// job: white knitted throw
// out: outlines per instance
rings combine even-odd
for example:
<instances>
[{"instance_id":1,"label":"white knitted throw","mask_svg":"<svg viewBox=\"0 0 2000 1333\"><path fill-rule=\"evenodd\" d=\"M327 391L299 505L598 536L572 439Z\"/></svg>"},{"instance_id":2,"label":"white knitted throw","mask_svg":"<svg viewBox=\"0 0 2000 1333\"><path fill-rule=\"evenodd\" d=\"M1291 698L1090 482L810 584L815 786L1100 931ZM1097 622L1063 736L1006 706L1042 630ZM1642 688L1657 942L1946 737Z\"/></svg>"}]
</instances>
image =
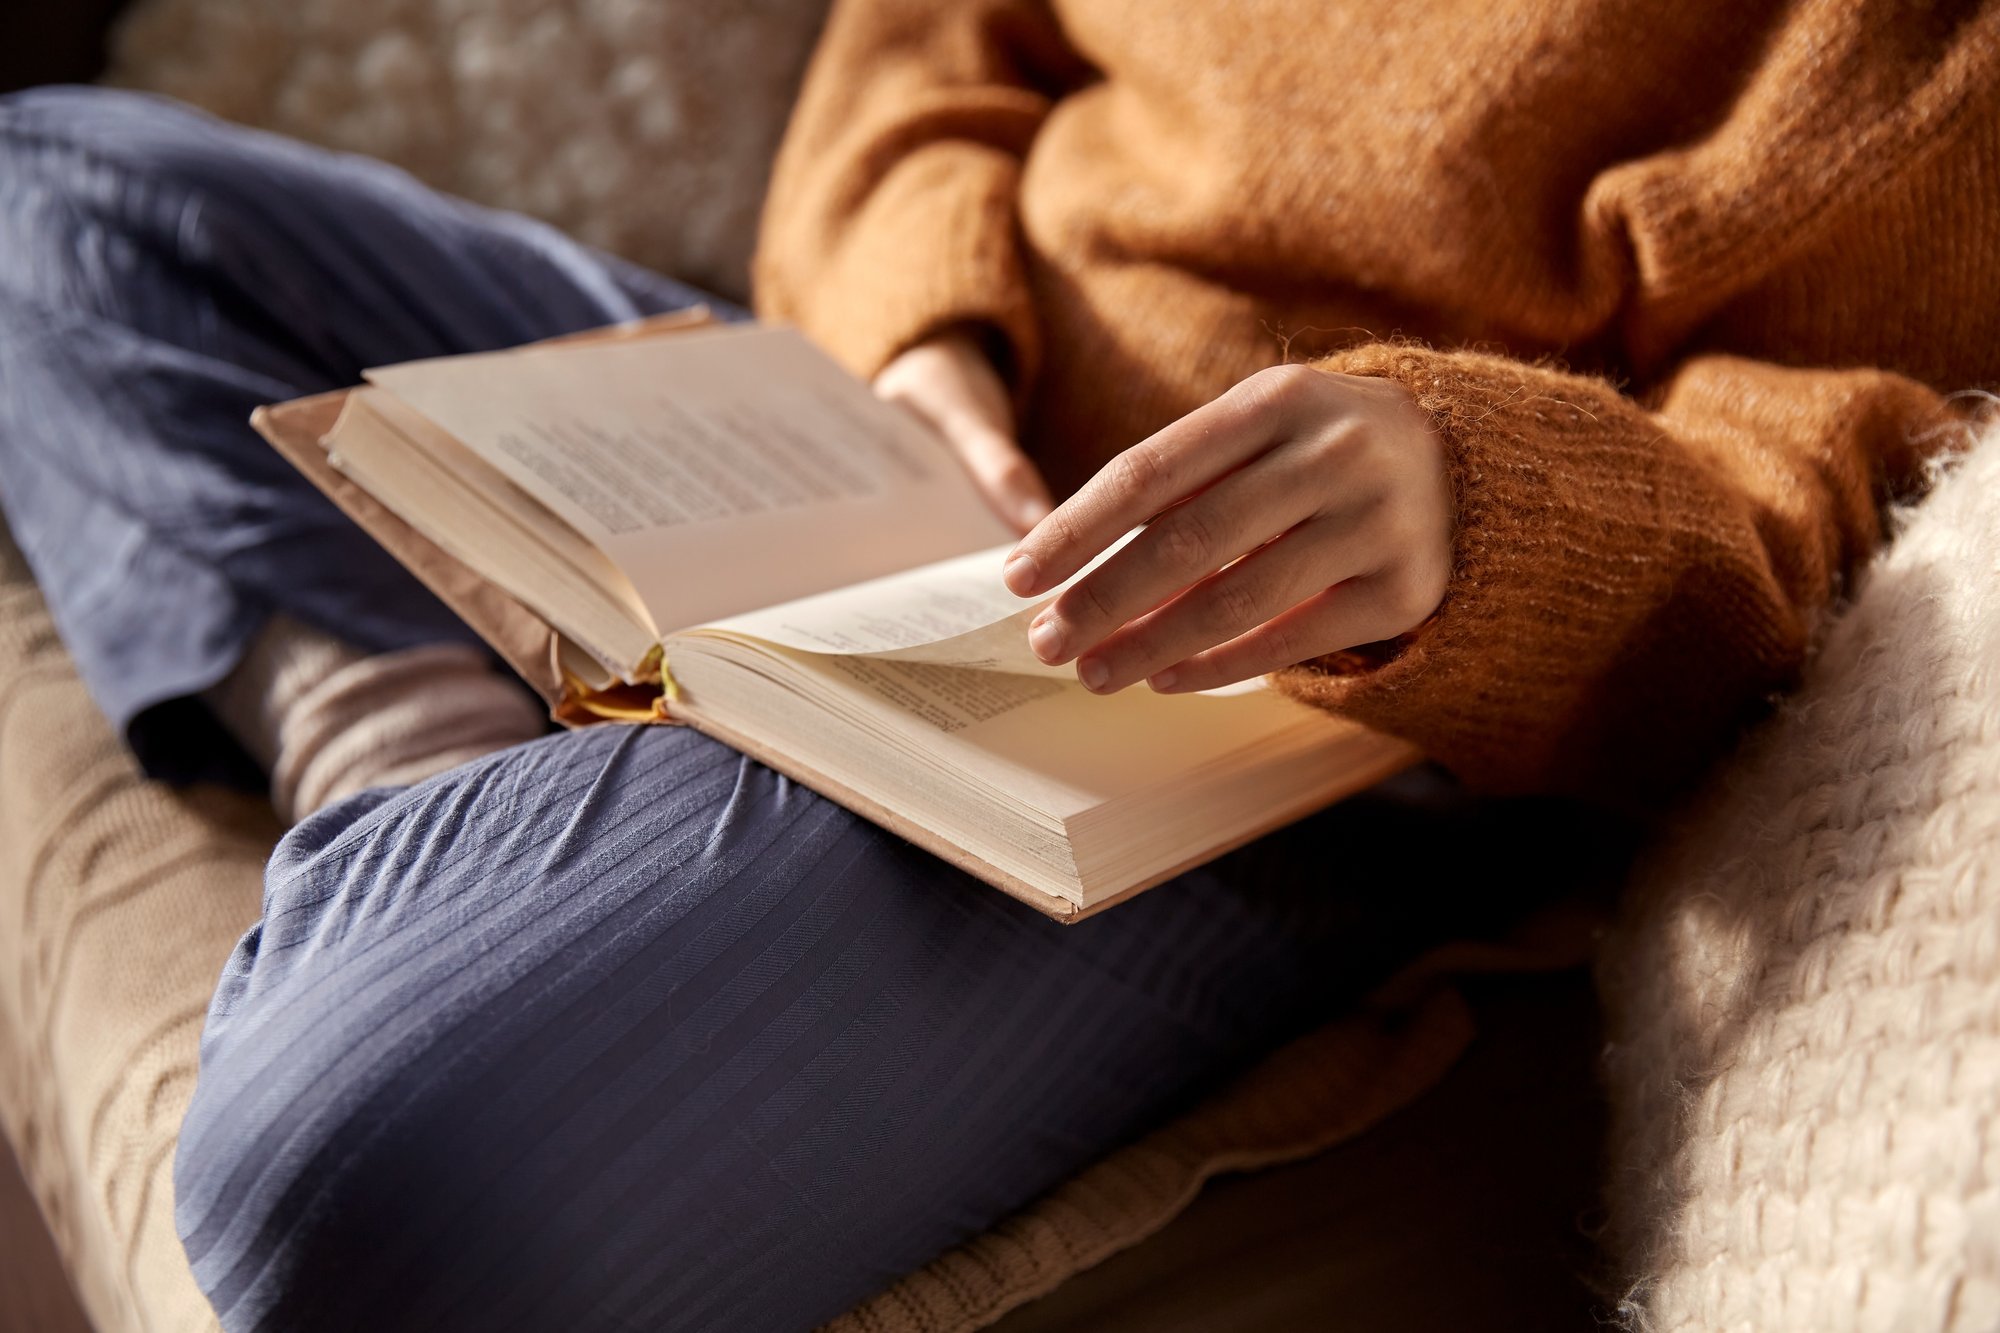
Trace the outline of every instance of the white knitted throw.
<instances>
[{"instance_id":1,"label":"white knitted throw","mask_svg":"<svg viewBox=\"0 0 2000 1333\"><path fill-rule=\"evenodd\" d=\"M1930 1333L2000 1329L2000 438L1990 438L1915 511L1832 629L1803 689L1726 770L1685 825L1647 864L1603 970L1609 1022L1614 1224L1630 1261L1627 1323L1648 1333Z\"/></svg>"},{"instance_id":2,"label":"white knitted throw","mask_svg":"<svg viewBox=\"0 0 2000 1333\"><path fill-rule=\"evenodd\" d=\"M237 121L394 162L443 191L544 218L582 239L723 294L741 298L769 166L828 0L139 0L116 32L110 81L171 95Z\"/></svg>"}]
</instances>

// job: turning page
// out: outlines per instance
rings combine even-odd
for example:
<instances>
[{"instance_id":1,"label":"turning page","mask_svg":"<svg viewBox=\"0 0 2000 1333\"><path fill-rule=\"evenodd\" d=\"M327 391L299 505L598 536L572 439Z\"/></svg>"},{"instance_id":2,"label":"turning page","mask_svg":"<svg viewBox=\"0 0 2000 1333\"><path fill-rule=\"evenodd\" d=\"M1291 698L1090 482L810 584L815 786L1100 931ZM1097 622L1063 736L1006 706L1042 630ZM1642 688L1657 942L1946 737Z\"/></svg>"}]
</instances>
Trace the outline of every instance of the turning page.
<instances>
[{"instance_id":1,"label":"turning page","mask_svg":"<svg viewBox=\"0 0 2000 1333\"><path fill-rule=\"evenodd\" d=\"M1035 657L1027 642L1027 624L1039 610L1119 550L1137 533L1135 528L1059 586L1029 600L1018 597L1005 588L1000 572L1011 543L732 617L701 627L698 632L740 636L800 652L1073 679L1074 665L1049 666Z\"/></svg>"},{"instance_id":2,"label":"turning page","mask_svg":"<svg viewBox=\"0 0 2000 1333\"><path fill-rule=\"evenodd\" d=\"M1040 675L1072 676L1072 668L1047 666L1032 655L1026 640L1026 621L1055 594L1025 601L1008 592L999 575L1008 546L996 546L979 552L710 623L696 632L738 636L806 653L883 658Z\"/></svg>"}]
</instances>

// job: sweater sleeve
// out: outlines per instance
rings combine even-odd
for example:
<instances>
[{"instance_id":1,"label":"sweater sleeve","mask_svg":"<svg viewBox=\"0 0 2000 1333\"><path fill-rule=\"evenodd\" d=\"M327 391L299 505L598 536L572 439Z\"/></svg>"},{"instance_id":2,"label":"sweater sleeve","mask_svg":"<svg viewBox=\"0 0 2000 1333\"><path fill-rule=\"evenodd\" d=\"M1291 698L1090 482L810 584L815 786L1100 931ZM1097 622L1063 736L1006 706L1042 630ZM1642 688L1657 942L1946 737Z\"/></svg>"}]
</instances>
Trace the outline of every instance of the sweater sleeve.
<instances>
[{"instance_id":1,"label":"sweater sleeve","mask_svg":"<svg viewBox=\"0 0 2000 1333\"><path fill-rule=\"evenodd\" d=\"M868 377L901 351L948 326L975 325L992 335L1018 390L1032 374L1039 354L1034 315L1020 259L1016 196L1023 158L1064 80L1076 78L1080 65L1040 0L847 0L834 6L774 170L754 272L760 314L798 324L856 373Z\"/></svg>"},{"instance_id":2,"label":"sweater sleeve","mask_svg":"<svg viewBox=\"0 0 2000 1333\"><path fill-rule=\"evenodd\" d=\"M1602 274L1621 273L1610 360L1643 386L1635 396L1599 379L1503 356L1374 343L1329 358L1326 369L1398 379L1433 414L1452 459L1457 501L1456 566L1439 613L1397 644L1305 664L1282 675L1291 692L1413 741L1474 786L1495 791L1558 791L1652 804L1681 788L1798 674L1826 612L1881 540L1886 506L1923 488L1927 459L1965 440L1966 419L1939 390L1995 384L1992 311L2000 305L2000 274L1989 223L2000 192L1990 165L2000 149L2000 8L1851 7L1815 2L1785 7L1754 69L1696 137L1600 170L1579 209L1578 250L1594 247Z\"/></svg>"},{"instance_id":3,"label":"sweater sleeve","mask_svg":"<svg viewBox=\"0 0 2000 1333\"><path fill-rule=\"evenodd\" d=\"M1789 369L1729 354L1687 360L1644 407L1604 381L1493 355L1374 344L1327 359L1324 369L1397 379L1434 415L1449 448L1456 490L1455 570L1444 602L1433 619L1382 654L1338 654L1279 674L1287 692L1412 741L1475 788L1499 792L1556 791L1646 801L1672 793L1719 751L1746 717L1796 677L1821 613L1880 537L1880 503L1919 484L1925 459L1964 427L1938 393L1888 371Z\"/></svg>"}]
</instances>

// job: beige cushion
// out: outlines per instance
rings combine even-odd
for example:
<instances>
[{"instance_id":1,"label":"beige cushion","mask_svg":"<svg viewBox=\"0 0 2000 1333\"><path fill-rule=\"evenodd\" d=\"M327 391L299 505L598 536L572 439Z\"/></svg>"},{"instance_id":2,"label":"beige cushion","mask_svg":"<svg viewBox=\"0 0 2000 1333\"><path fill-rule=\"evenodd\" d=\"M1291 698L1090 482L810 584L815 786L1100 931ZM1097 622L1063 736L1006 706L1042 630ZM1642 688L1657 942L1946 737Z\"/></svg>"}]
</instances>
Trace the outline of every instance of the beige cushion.
<instances>
[{"instance_id":1,"label":"beige cushion","mask_svg":"<svg viewBox=\"0 0 2000 1333\"><path fill-rule=\"evenodd\" d=\"M195 1080L199 1031L216 978L237 937L258 915L262 864L278 830L265 802L212 789L182 793L144 781L77 679L16 549L0 532L0 1114L93 1322L100 1331L213 1329L215 1319L194 1284L172 1225L171 1162L177 1129Z\"/></svg>"}]
</instances>

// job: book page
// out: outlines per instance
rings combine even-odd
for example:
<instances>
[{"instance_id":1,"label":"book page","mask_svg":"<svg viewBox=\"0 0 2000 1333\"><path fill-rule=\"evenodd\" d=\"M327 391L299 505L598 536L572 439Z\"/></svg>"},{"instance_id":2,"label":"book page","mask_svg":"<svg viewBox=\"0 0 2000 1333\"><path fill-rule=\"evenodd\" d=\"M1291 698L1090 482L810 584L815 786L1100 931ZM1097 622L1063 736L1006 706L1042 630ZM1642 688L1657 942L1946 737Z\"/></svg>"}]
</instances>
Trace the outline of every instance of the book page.
<instances>
[{"instance_id":1,"label":"book page","mask_svg":"<svg viewBox=\"0 0 2000 1333\"><path fill-rule=\"evenodd\" d=\"M887 660L1073 679L1074 665L1049 666L1035 657L1027 642L1027 623L1064 590L1123 547L1137 530L1108 548L1059 587L1031 599L1016 597L1001 582L1000 572L1011 543L712 623L702 630L741 636L799 651L833 655L861 655Z\"/></svg>"},{"instance_id":2,"label":"book page","mask_svg":"<svg viewBox=\"0 0 2000 1333\"><path fill-rule=\"evenodd\" d=\"M899 753L928 755L1056 819L1073 817L1130 793L1201 770L1224 756L1305 726L1325 735L1349 726L1266 689L1215 695L1161 695L1142 688L1099 697L1070 678L962 669L935 663L887 660L862 654L817 654L746 640L703 643L705 633L686 643L690 650L674 671L683 688L683 705L692 716L714 709L726 717L740 690L755 689L756 672L713 668L711 657L746 664L767 656L793 665L788 675L818 697L818 706L871 720L871 730L897 736ZM798 725L819 731L824 724L801 721Z\"/></svg>"},{"instance_id":3,"label":"book page","mask_svg":"<svg viewBox=\"0 0 2000 1333\"><path fill-rule=\"evenodd\" d=\"M368 377L453 436L601 549L622 569L664 632L799 598L1011 540L948 448L907 412L882 401L793 330L732 325L659 339L581 346L544 345L369 370Z\"/></svg>"},{"instance_id":4,"label":"book page","mask_svg":"<svg viewBox=\"0 0 2000 1333\"><path fill-rule=\"evenodd\" d=\"M1197 771L1226 755L1302 725L1338 727L1334 719L1269 690L1223 695L1161 695L1140 687L1107 696L1092 694L1076 682L858 657L819 660L822 670L836 673L871 700L874 717L911 735L909 743L951 756L953 766L1029 798L1045 812L1065 818L1172 778Z\"/></svg>"},{"instance_id":5,"label":"book page","mask_svg":"<svg viewBox=\"0 0 2000 1333\"><path fill-rule=\"evenodd\" d=\"M446 554L468 566L582 647L610 677L630 681L651 652L659 634L619 588L616 573L589 567L589 558L604 561L594 550L568 551L542 543L547 531L521 521L520 516L453 470L448 461L417 445L375 409L381 401L366 389L348 394L335 426L322 441L329 463Z\"/></svg>"},{"instance_id":6,"label":"book page","mask_svg":"<svg viewBox=\"0 0 2000 1333\"><path fill-rule=\"evenodd\" d=\"M701 628L806 652L835 655L869 655L1036 674L1070 674L1067 668L1049 668L1034 657L1026 642L1026 621L1054 595L1024 601L1009 592L999 578L1000 565L1009 547L1001 546L719 621Z\"/></svg>"},{"instance_id":7,"label":"book page","mask_svg":"<svg viewBox=\"0 0 2000 1333\"><path fill-rule=\"evenodd\" d=\"M628 610L636 623L651 626L645 607L623 572L599 549L549 509L397 397L380 388L365 387L352 392L346 414L357 415L363 410L396 434L403 449L422 454L451 476L453 484L519 527L527 544L489 552L495 564L510 564L519 558L560 560Z\"/></svg>"},{"instance_id":8,"label":"book page","mask_svg":"<svg viewBox=\"0 0 2000 1333\"><path fill-rule=\"evenodd\" d=\"M858 655L829 657L829 667L881 699L940 732L950 734L998 718L1064 691L1065 683L1048 675L975 669L918 661L899 661Z\"/></svg>"}]
</instances>

